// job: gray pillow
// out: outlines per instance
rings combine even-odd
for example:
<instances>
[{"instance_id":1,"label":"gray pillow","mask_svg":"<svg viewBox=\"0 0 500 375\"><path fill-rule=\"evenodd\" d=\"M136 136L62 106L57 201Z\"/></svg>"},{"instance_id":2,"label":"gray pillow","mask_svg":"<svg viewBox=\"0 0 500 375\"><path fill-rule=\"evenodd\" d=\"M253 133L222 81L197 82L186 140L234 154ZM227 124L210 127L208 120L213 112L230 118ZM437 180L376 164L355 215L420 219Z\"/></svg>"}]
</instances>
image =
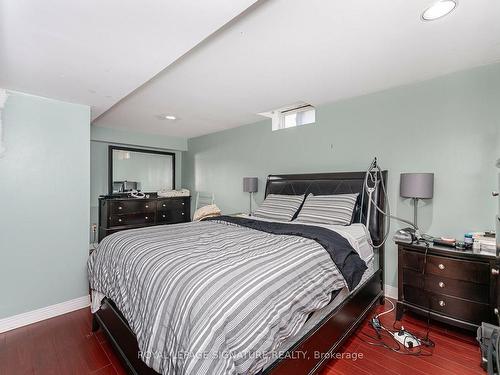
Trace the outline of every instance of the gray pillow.
<instances>
[{"instance_id":1,"label":"gray pillow","mask_svg":"<svg viewBox=\"0 0 500 375\"><path fill-rule=\"evenodd\" d=\"M353 213L359 193L355 193L353 194L323 195L317 195L309 194L306 199L295 221L305 223L316 223L342 225L350 225L353 217Z\"/></svg>"},{"instance_id":2,"label":"gray pillow","mask_svg":"<svg viewBox=\"0 0 500 375\"><path fill-rule=\"evenodd\" d=\"M300 207L304 199L304 195L289 195L269 194L259 208L255 211L254 216L269 219L281 221L290 221L294 216Z\"/></svg>"}]
</instances>

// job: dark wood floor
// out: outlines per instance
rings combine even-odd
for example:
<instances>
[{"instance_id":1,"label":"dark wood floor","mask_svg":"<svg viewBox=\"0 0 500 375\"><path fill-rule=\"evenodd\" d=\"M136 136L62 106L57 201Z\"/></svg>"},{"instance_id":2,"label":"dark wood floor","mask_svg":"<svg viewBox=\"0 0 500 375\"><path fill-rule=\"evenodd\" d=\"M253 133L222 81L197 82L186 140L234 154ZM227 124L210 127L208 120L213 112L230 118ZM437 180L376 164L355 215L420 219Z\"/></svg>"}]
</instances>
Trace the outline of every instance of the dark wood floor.
<instances>
[{"instance_id":1,"label":"dark wood floor","mask_svg":"<svg viewBox=\"0 0 500 375\"><path fill-rule=\"evenodd\" d=\"M381 374L388 375L405 374L420 375L427 374L452 375L485 374L480 365L480 352L474 336L470 333L459 331L443 324L431 323L429 338L435 343L435 347L430 352L432 356L412 356L395 353L380 347L373 346L367 343L371 341L365 334L374 336L374 331L369 324L367 318L355 335L350 338L343 348L343 352L362 354L364 358L355 360L344 359L330 362L322 375L345 374ZM420 337L425 336L428 321L406 314L402 321L405 328ZM387 327L392 327L395 317L394 313L384 315L380 319L383 325ZM387 301L385 306L378 306L377 311L389 310L390 305ZM370 313L369 317L375 315Z\"/></svg>"},{"instance_id":2,"label":"dark wood floor","mask_svg":"<svg viewBox=\"0 0 500 375\"><path fill-rule=\"evenodd\" d=\"M101 332L91 334L91 315L87 308L12 331L0 335L0 375L35 374L82 374L113 375L126 373L117 357ZM372 346L365 342L364 332L373 336L373 332L366 321L355 335L349 339L343 349L344 353L362 353L363 357L356 360L346 359L331 361L322 375L345 374L382 374L386 375L403 374L441 374L445 375L460 374L484 374L479 365L480 354L473 337L446 327L432 323L430 337L436 344L431 357L415 357L393 353L383 348ZM425 322L407 315L402 322L406 328L421 334L425 333ZM382 317L383 323L392 327L394 313ZM384 307L380 306L378 310L383 311Z\"/></svg>"}]
</instances>

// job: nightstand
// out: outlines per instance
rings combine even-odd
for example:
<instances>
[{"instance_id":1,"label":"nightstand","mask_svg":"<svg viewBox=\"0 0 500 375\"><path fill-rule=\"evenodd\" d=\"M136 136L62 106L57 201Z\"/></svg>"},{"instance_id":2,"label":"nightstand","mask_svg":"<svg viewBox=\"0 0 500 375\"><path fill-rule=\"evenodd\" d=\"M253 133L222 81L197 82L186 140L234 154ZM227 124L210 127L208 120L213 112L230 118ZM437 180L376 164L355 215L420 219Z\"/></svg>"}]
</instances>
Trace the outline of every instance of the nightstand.
<instances>
[{"instance_id":1,"label":"nightstand","mask_svg":"<svg viewBox=\"0 0 500 375\"><path fill-rule=\"evenodd\" d=\"M463 251L443 246L436 246L431 244L427 250L425 244L409 244L398 242L398 297L396 319L400 320L407 310L443 322L459 327L475 331L482 322L498 324L498 288L500 263L493 254L468 251Z\"/></svg>"}]
</instances>

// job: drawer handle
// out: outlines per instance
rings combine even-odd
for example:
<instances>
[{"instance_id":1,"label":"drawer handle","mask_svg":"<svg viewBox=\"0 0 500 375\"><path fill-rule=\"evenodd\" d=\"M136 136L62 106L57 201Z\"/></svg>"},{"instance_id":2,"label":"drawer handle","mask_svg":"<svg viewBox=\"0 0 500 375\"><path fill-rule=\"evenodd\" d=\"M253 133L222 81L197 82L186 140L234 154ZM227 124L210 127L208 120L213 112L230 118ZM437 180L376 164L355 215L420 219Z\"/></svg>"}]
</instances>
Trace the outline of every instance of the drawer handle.
<instances>
[{"instance_id":1,"label":"drawer handle","mask_svg":"<svg viewBox=\"0 0 500 375\"><path fill-rule=\"evenodd\" d=\"M183 201L182 205L184 206L185 204Z\"/></svg>"},{"instance_id":2,"label":"drawer handle","mask_svg":"<svg viewBox=\"0 0 500 375\"><path fill-rule=\"evenodd\" d=\"M164 214L161 216L164 218L166 218L166 215Z\"/></svg>"},{"instance_id":3,"label":"drawer handle","mask_svg":"<svg viewBox=\"0 0 500 375\"><path fill-rule=\"evenodd\" d=\"M122 219L118 219L118 222L122 222Z\"/></svg>"},{"instance_id":4,"label":"drawer handle","mask_svg":"<svg viewBox=\"0 0 500 375\"><path fill-rule=\"evenodd\" d=\"M441 281L438 283L438 284L440 288L444 288L445 287L445 283Z\"/></svg>"},{"instance_id":5,"label":"drawer handle","mask_svg":"<svg viewBox=\"0 0 500 375\"><path fill-rule=\"evenodd\" d=\"M183 213L182 211L182 215L185 215L184 211Z\"/></svg>"},{"instance_id":6,"label":"drawer handle","mask_svg":"<svg viewBox=\"0 0 500 375\"><path fill-rule=\"evenodd\" d=\"M495 276L499 275L500 271L498 269L492 268L491 270L491 274Z\"/></svg>"},{"instance_id":7,"label":"drawer handle","mask_svg":"<svg viewBox=\"0 0 500 375\"><path fill-rule=\"evenodd\" d=\"M145 205L145 208L149 208L149 205Z\"/></svg>"},{"instance_id":8,"label":"drawer handle","mask_svg":"<svg viewBox=\"0 0 500 375\"><path fill-rule=\"evenodd\" d=\"M444 270L445 268L444 264L440 263L438 266L438 267L440 270Z\"/></svg>"},{"instance_id":9,"label":"drawer handle","mask_svg":"<svg viewBox=\"0 0 500 375\"><path fill-rule=\"evenodd\" d=\"M122 206L120 206L119 205L118 210L122 210Z\"/></svg>"},{"instance_id":10,"label":"drawer handle","mask_svg":"<svg viewBox=\"0 0 500 375\"><path fill-rule=\"evenodd\" d=\"M166 204L164 203L163 202L162 207L166 207Z\"/></svg>"},{"instance_id":11,"label":"drawer handle","mask_svg":"<svg viewBox=\"0 0 500 375\"><path fill-rule=\"evenodd\" d=\"M147 216L144 218L147 220L150 218Z\"/></svg>"},{"instance_id":12,"label":"drawer handle","mask_svg":"<svg viewBox=\"0 0 500 375\"><path fill-rule=\"evenodd\" d=\"M442 300L440 300L439 303L440 306L443 307L447 304Z\"/></svg>"}]
</instances>

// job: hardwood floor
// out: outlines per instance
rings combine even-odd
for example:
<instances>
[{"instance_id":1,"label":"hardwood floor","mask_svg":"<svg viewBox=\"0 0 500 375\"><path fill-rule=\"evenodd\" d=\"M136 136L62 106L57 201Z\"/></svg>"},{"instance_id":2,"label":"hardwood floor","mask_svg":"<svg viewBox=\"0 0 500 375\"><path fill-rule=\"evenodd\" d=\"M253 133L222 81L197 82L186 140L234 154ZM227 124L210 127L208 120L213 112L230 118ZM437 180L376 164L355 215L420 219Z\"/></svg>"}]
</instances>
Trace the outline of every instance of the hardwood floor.
<instances>
[{"instance_id":1,"label":"hardwood floor","mask_svg":"<svg viewBox=\"0 0 500 375\"><path fill-rule=\"evenodd\" d=\"M435 347L424 352L433 354L429 356L414 356L399 354L386 349L368 344L373 341L364 334L375 336L373 328L369 324L367 319L358 330L356 334L351 337L341 350L345 353L355 353L360 357L356 360L344 359L330 362L322 375L351 374L382 374L386 375L407 374L421 375L426 374L452 375L485 374L480 365L480 354L479 347L472 333L468 333L440 323L431 322L429 337L435 343ZM427 320L406 314L403 319L402 323L406 329L420 337L424 337L427 329ZM395 312L380 317L381 323L388 328L392 328L395 317ZM380 312L390 309L390 304L386 301L385 306L379 306L376 310ZM371 313L369 319L375 314ZM400 327L399 322L396 327Z\"/></svg>"},{"instance_id":2,"label":"hardwood floor","mask_svg":"<svg viewBox=\"0 0 500 375\"><path fill-rule=\"evenodd\" d=\"M113 375L127 374L102 332L91 334L91 315L87 308L75 312L0 334L0 375L35 374L39 375L52 374L78 374ZM383 348L370 345L365 340L369 340L363 333L373 335L373 331L366 320L356 334L349 339L342 349L343 353L356 353L358 360L344 358L330 361L322 375L346 374L381 374L385 375L406 374L441 374L445 375L460 374L485 374L479 365L480 355L474 337L435 323L431 324L430 337L436 343L431 356L419 357L397 354ZM420 335L425 334L426 322L411 316L405 316L403 323L405 327ZM394 313L383 316L381 320L387 327L391 327L394 319ZM390 307L387 302L385 306L381 306L376 309L382 311Z\"/></svg>"}]
</instances>

